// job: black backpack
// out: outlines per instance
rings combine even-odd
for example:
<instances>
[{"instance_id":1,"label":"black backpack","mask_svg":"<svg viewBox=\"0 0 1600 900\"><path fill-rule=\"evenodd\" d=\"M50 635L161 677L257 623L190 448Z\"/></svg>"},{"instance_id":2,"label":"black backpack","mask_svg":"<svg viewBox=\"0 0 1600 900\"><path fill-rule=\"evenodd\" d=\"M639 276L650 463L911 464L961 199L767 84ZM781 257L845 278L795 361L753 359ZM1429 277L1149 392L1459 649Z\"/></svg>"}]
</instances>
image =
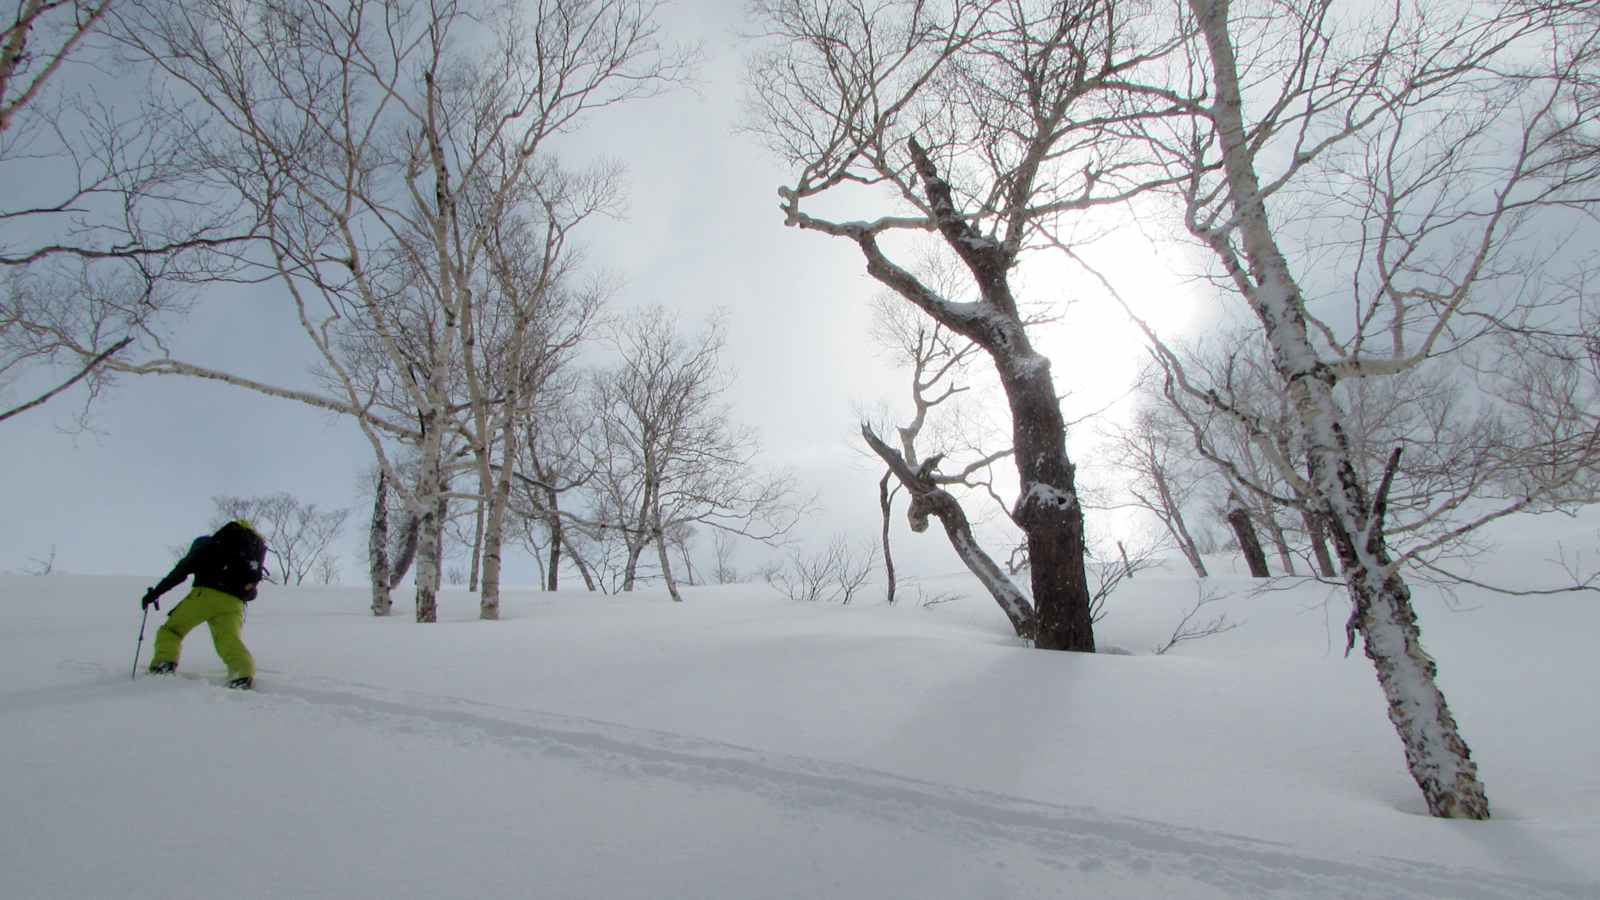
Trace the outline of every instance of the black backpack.
<instances>
[{"instance_id":1,"label":"black backpack","mask_svg":"<svg viewBox=\"0 0 1600 900\"><path fill-rule=\"evenodd\" d=\"M238 521L231 521L224 525L212 536L203 566L206 570L207 580L224 590L248 601L254 597L256 584L266 578L269 573L264 563L268 545L258 533Z\"/></svg>"}]
</instances>

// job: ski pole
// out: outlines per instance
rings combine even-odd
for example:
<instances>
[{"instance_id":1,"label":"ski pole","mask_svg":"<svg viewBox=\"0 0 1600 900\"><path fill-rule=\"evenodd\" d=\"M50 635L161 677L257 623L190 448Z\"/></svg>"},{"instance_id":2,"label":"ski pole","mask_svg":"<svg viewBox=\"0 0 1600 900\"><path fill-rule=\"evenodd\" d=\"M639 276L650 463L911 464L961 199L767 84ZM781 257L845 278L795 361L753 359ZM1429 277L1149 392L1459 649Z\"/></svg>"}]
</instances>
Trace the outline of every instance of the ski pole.
<instances>
[{"instance_id":1,"label":"ski pole","mask_svg":"<svg viewBox=\"0 0 1600 900\"><path fill-rule=\"evenodd\" d=\"M143 610L141 618L141 622L133 665L130 675L130 680L136 679L136 675L139 657L142 650L142 645L148 613L147 605Z\"/></svg>"}]
</instances>

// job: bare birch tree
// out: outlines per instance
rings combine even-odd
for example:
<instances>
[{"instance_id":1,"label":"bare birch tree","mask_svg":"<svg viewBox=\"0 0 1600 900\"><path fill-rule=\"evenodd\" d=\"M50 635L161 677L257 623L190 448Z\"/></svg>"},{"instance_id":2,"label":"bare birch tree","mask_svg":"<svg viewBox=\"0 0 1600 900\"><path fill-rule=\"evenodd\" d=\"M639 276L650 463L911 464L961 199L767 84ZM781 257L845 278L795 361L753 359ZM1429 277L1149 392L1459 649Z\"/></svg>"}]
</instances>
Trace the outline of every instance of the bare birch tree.
<instances>
[{"instance_id":1,"label":"bare birch tree","mask_svg":"<svg viewBox=\"0 0 1600 900\"><path fill-rule=\"evenodd\" d=\"M212 524L214 528L231 519L247 519L266 540L272 563L269 567L276 583L300 585L316 570L339 535L349 512L345 509L319 510L315 503L305 502L286 492L251 498L224 496L211 498L217 512Z\"/></svg>"},{"instance_id":2,"label":"bare birch tree","mask_svg":"<svg viewBox=\"0 0 1600 900\"><path fill-rule=\"evenodd\" d=\"M626 549L622 588L632 590L643 554L653 543L660 574L674 600L681 600L667 551L666 531L691 524L765 542L777 541L794 526L801 503L788 474L764 472L755 464L761 451L755 433L735 423L721 397L731 383L719 360L726 332L715 317L697 337L681 338L666 308L653 306L621 322L614 337L620 360L616 366L596 373L592 383L599 496L598 510L589 517L620 537Z\"/></svg>"},{"instance_id":3,"label":"bare birch tree","mask_svg":"<svg viewBox=\"0 0 1600 900\"><path fill-rule=\"evenodd\" d=\"M13 129L26 127L27 117L49 102L47 93L53 82L59 84L59 73L104 17L110 2L64 2L57 0L20 0L14 17L0 28L0 136Z\"/></svg>"},{"instance_id":4,"label":"bare birch tree","mask_svg":"<svg viewBox=\"0 0 1600 900\"><path fill-rule=\"evenodd\" d=\"M392 593L393 588L390 544L388 472L381 467L377 470L374 486L373 510L368 529L368 566L369 582L372 590L370 608L374 616L388 616L392 610Z\"/></svg>"},{"instance_id":5,"label":"bare birch tree","mask_svg":"<svg viewBox=\"0 0 1600 900\"><path fill-rule=\"evenodd\" d=\"M1135 412L1130 424L1103 428L1109 462L1127 481L1125 489L1132 505L1155 516L1199 578L1207 577L1208 573L1196 541L1190 531L1184 512L1197 498L1202 482L1202 473L1198 472L1194 454L1186 450L1185 431L1175 417L1153 402L1145 402Z\"/></svg>"},{"instance_id":6,"label":"bare birch tree","mask_svg":"<svg viewBox=\"0 0 1600 900\"><path fill-rule=\"evenodd\" d=\"M62 360L71 362L77 371L37 396L0 412L2 422L45 404L81 382L87 382L89 402L93 401L107 381L107 362L135 342L136 337L168 303L154 279L131 279L123 273L104 274L102 266L43 263L24 269L0 270L0 387L38 367Z\"/></svg>"},{"instance_id":7,"label":"bare birch tree","mask_svg":"<svg viewBox=\"0 0 1600 900\"><path fill-rule=\"evenodd\" d=\"M710 574L711 583L722 585L739 583L740 573L733 563L734 537L726 532L714 529L712 533L713 551L713 558Z\"/></svg>"},{"instance_id":8,"label":"bare birch tree","mask_svg":"<svg viewBox=\"0 0 1600 900\"><path fill-rule=\"evenodd\" d=\"M1325 524L1352 600L1348 642L1361 638L1387 699L1410 769L1433 815L1485 819L1490 810L1477 769L1435 679L1436 665L1423 649L1404 565L1487 522L1560 497L1494 490L1494 479L1478 481L1482 490L1433 498L1428 513L1451 520L1433 537L1395 546L1390 503L1406 444L1393 446L1379 469L1364 471L1354 441L1348 382L1401 376L1484 340L1515 340L1517 325L1553 312L1545 281L1559 258L1519 243L1519 239L1556 223L1571 204L1589 202L1594 169L1561 156L1559 108L1571 82L1565 60L1553 50L1552 12L1489 4L1398 2L1381 10L1317 1L1185 0L1190 66L1147 88L1157 103L1183 105L1188 114L1146 134L1176 177L1184 227L1212 254L1215 285L1249 310L1294 427L1300 459L1288 457L1249 409L1236 407L1159 342L1158 350L1180 393L1239 423L1300 501Z\"/></svg>"},{"instance_id":9,"label":"bare birch tree","mask_svg":"<svg viewBox=\"0 0 1600 900\"><path fill-rule=\"evenodd\" d=\"M852 543L846 534L838 533L832 536L825 548L812 552L797 549L790 552L787 560L773 563L762 573L764 580L787 599L796 602L838 602L847 606L868 581L876 562L877 546L871 541Z\"/></svg>"},{"instance_id":10,"label":"bare birch tree","mask_svg":"<svg viewBox=\"0 0 1600 900\"><path fill-rule=\"evenodd\" d=\"M516 512L523 521L529 548L536 551L542 548L548 558L544 565L547 591L558 590L563 561L575 566L590 592L598 588L584 551L594 537L582 522L569 522L570 506L578 506L580 493L595 479L598 459L585 444L584 437L592 422L582 401L586 373L574 370L561 370L548 380L532 415L527 422L519 469L527 476L517 479ZM543 544L534 533L543 530Z\"/></svg>"},{"instance_id":11,"label":"bare birch tree","mask_svg":"<svg viewBox=\"0 0 1600 900\"><path fill-rule=\"evenodd\" d=\"M0 22L0 183L7 186L0 204L0 380L50 364L67 364L75 374L31 400L0 412L0 422L39 406L85 380L91 402L106 379L105 364L150 330L184 309L183 284L228 275L230 248L250 235L252 217L232 198L192 182L176 158L174 137L162 128L162 119L135 97L119 102L132 72L107 73L105 48L95 45L112 5L111 0L19 0L13 15Z\"/></svg>"},{"instance_id":12,"label":"bare birch tree","mask_svg":"<svg viewBox=\"0 0 1600 900\"><path fill-rule=\"evenodd\" d=\"M547 165L528 180L523 197L505 191L494 200L503 207L518 199L530 209L522 216L507 215L503 208L476 210L476 229L485 234L486 282L476 293L481 299L477 315L468 319L462 335L470 415L468 419L481 496L472 572L475 579L478 571L477 548L482 547L481 619L498 619L501 555L523 429L545 384L569 361L572 353L586 335L609 291L603 282L579 285L575 271L581 260L571 242L573 231L594 215L615 211L619 172L608 166L580 176Z\"/></svg>"},{"instance_id":13,"label":"bare birch tree","mask_svg":"<svg viewBox=\"0 0 1600 900\"><path fill-rule=\"evenodd\" d=\"M390 470L380 430L416 440L422 472L411 484L392 477L389 483L424 520L418 554L417 620L433 621L440 574L441 507L449 498L446 435L458 429L453 379L471 382L476 370L462 360L475 319L473 280L485 264L490 236L471 212L510 213L552 136L577 127L590 111L651 93L680 75L687 60L659 48L650 0L542 0L528 5L494 1L449 3L202 0L188 5L134 4L118 20L117 36L186 89L190 107L179 111L197 166L242 193L264 218L268 265L290 297L337 390L324 398L263 386L166 357L127 367L127 371L217 378L355 415L381 464ZM418 417L416 429L400 427L372 413L374 386L354 372L338 344L353 328L372 341ZM425 352L407 354L405 327L429 327L414 337Z\"/></svg>"}]
</instances>

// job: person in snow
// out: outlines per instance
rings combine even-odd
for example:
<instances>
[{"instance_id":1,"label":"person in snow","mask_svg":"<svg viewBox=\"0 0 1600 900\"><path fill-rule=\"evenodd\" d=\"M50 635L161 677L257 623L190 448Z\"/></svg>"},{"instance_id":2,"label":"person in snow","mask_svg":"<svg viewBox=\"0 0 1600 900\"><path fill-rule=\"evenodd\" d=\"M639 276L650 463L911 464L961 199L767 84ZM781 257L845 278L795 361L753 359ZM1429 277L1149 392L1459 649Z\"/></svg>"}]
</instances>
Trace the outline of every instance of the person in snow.
<instances>
[{"instance_id":1,"label":"person in snow","mask_svg":"<svg viewBox=\"0 0 1600 900\"><path fill-rule=\"evenodd\" d=\"M176 670L182 642L187 633L202 623L209 625L216 653L227 664L229 688L246 689L253 688L254 660L241 638L246 603L255 598L258 584L266 575L264 563L267 544L246 520L229 521L214 533L196 538L185 555L165 578L145 593L141 606L160 608L158 598L193 574L194 588L171 611L155 637L152 659L148 671L153 674L169 674Z\"/></svg>"}]
</instances>

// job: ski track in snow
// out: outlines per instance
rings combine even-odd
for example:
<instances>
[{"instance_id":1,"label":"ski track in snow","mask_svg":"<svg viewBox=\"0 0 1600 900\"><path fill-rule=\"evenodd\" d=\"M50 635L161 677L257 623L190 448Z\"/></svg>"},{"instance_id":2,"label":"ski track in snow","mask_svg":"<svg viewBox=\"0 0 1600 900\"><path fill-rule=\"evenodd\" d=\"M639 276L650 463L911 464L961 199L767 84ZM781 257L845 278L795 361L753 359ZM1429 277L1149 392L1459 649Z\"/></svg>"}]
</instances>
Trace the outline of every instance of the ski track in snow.
<instances>
[{"instance_id":1,"label":"ski track in snow","mask_svg":"<svg viewBox=\"0 0 1600 900\"><path fill-rule=\"evenodd\" d=\"M225 693L285 716L323 713L382 732L430 734L467 747L488 744L528 756L575 764L603 776L654 779L748 793L789 811L814 810L921 833L956 847L983 846L1024 851L1069 879L1117 875L1132 882L1177 882L1194 890L1168 896L1270 897L1433 898L1596 898L1600 886L1532 880L1389 858L1349 861L1319 858L1282 844L1105 814L1091 808L1038 803L1021 798L907 778L869 768L769 752L677 734L442 695L390 691L377 686L264 671L264 683L253 693ZM0 711L104 698L111 675L96 663L63 665L100 676L95 682L0 697Z\"/></svg>"}]
</instances>

